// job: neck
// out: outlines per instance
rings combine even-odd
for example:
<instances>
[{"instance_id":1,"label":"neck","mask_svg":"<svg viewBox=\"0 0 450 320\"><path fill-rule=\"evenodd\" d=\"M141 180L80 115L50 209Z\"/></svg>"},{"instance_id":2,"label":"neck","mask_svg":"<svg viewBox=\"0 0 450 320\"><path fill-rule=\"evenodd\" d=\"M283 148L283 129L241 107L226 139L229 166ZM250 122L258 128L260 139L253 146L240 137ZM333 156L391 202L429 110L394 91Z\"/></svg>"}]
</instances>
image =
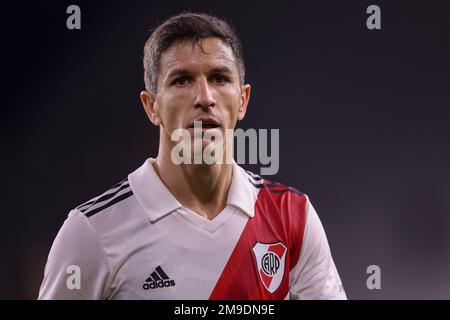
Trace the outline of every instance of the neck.
<instances>
[{"instance_id":1,"label":"neck","mask_svg":"<svg viewBox=\"0 0 450 320\"><path fill-rule=\"evenodd\" d=\"M177 165L172 162L170 148L165 148L160 146L160 150L156 159L153 165L157 173L162 181L168 189L181 204L183 206L211 220L220 213L225 207L229 188L231 184L233 171L232 164L215 164L211 165L203 164L185 164Z\"/></svg>"}]
</instances>

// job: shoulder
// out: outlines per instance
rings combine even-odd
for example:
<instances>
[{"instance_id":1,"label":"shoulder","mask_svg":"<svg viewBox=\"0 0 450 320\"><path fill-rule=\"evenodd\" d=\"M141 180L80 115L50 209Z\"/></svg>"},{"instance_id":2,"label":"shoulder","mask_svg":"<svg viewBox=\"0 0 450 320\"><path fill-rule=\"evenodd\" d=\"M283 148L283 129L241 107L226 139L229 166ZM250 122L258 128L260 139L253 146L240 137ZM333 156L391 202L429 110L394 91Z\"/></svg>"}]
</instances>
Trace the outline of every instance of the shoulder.
<instances>
[{"instance_id":1,"label":"shoulder","mask_svg":"<svg viewBox=\"0 0 450 320\"><path fill-rule=\"evenodd\" d=\"M255 204L255 213L259 213L266 220L273 224L281 225L285 230L289 230L289 234L297 234L302 235L307 219L309 204L309 200L308 196L296 188L277 182L269 180L251 172L246 171L249 178L249 182L253 185L253 187L259 190Z\"/></svg>"},{"instance_id":2,"label":"shoulder","mask_svg":"<svg viewBox=\"0 0 450 320\"><path fill-rule=\"evenodd\" d=\"M111 230L115 230L117 225L128 226L127 221L132 221L136 219L128 219L130 212L135 208L126 199L130 199L133 194L127 179L125 179L109 188L104 192L88 201L81 204L70 211L58 233L56 243L63 248L70 246L72 251L82 253L86 251L99 250L103 251L106 244L104 240L104 235L111 234Z\"/></svg>"},{"instance_id":3,"label":"shoulder","mask_svg":"<svg viewBox=\"0 0 450 320\"><path fill-rule=\"evenodd\" d=\"M249 182L252 184L254 188L259 189L258 197L258 201L263 202L270 202L277 206L282 211L288 211L292 208L298 209L302 207L306 208L308 200L308 196L298 189L294 187L267 179L249 171L245 171L248 176Z\"/></svg>"},{"instance_id":4,"label":"shoulder","mask_svg":"<svg viewBox=\"0 0 450 320\"><path fill-rule=\"evenodd\" d=\"M123 201L129 198L133 195L128 179L127 178L109 188L101 194L77 206L75 210L81 213L87 217L91 217L100 213L110 210L121 203Z\"/></svg>"}]
</instances>

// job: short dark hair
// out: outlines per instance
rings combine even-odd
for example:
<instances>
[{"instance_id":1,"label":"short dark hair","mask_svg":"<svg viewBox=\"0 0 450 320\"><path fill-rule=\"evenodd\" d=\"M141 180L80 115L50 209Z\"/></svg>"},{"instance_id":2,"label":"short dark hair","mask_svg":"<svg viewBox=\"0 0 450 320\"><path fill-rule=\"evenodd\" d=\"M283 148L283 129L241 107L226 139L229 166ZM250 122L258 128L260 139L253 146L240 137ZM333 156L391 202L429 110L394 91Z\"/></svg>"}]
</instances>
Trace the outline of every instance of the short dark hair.
<instances>
[{"instance_id":1,"label":"short dark hair","mask_svg":"<svg viewBox=\"0 0 450 320\"><path fill-rule=\"evenodd\" d=\"M185 12L169 18L155 29L145 44L143 61L144 67L144 79L146 89L156 95L161 54L176 42L190 41L201 46L201 41L206 38L211 37L216 37L220 39L231 48L235 59L241 85L244 84L245 70L241 43L234 30L227 22L217 17L202 13Z\"/></svg>"}]
</instances>

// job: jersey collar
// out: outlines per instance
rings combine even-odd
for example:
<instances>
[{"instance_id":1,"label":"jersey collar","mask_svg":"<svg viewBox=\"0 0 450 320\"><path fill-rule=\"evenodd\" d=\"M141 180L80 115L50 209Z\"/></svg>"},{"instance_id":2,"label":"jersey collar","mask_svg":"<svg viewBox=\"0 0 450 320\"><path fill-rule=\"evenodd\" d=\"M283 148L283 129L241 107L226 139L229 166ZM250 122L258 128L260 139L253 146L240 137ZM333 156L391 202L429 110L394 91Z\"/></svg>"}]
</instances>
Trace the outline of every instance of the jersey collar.
<instances>
[{"instance_id":1,"label":"jersey collar","mask_svg":"<svg viewBox=\"0 0 450 320\"><path fill-rule=\"evenodd\" d=\"M148 158L143 165L133 172L128 177L130 186L138 201L148 216L152 223L163 217L173 212L182 207L178 201L170 192L160 179L152 166L153 158ZM227 205L231 205L235 207L251 218L255 215L253 205L255 201L255 191L249 181L247 175L244 170L233 161L233 176L227 200Z\"/></svg>"}]
</instances>

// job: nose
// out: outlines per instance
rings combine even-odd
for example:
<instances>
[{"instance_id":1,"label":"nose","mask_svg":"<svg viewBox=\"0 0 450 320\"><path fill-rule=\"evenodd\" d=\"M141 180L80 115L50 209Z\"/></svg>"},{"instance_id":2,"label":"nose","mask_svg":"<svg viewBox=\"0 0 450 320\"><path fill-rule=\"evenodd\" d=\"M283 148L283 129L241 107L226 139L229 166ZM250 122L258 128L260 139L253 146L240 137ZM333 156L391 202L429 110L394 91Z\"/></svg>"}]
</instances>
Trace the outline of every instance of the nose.
<instances>
[{"instance_id":1,"label":"nose","mask_svg":"<svg viewBox=\"0 0 450 320\"><path fill-rule=\"evenodd\" d=\"M204 79L199 80L197 84L196 89L195 107L198 108L207 109L215 106L216 102L213 96L213 93L211 89L207 80L208 79L202 78Z\"/></svg>"}]
</instances>

